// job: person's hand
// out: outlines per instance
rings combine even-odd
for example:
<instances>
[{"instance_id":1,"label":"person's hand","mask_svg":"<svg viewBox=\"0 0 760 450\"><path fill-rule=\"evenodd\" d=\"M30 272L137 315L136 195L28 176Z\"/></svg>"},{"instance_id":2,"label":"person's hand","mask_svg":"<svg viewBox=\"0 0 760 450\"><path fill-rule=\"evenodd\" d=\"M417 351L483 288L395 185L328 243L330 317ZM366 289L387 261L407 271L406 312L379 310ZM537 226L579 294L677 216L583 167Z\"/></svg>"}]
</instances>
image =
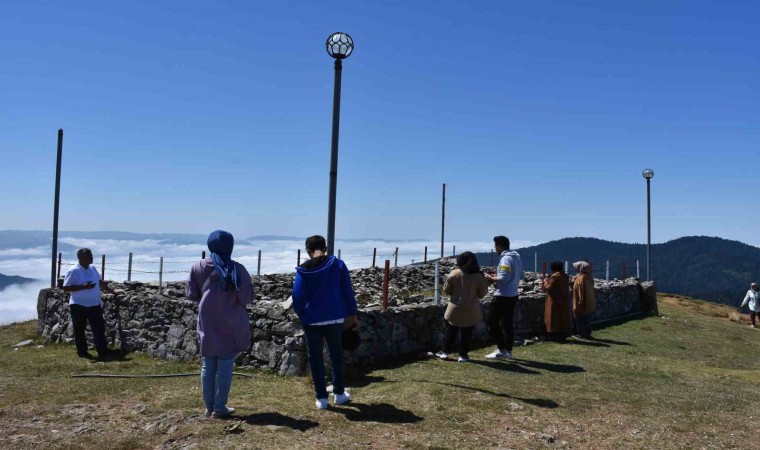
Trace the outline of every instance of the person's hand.
<instances>
[{"instance_id":1,"label":"person's hand","mask_svg":"<svg viewBox=\"0 0 760 450\"><path fill-rule=\"evenodd\" d=\"M83 286L84 289L93 289L95 286L95 284L91 281L87 281Z\"/></svg>"},{"instance_id":2,"label":"person's hand","mask_svg":"<svg viewBox=\"0 0 760 450\"><path fill-rule=\"evenodd\" d=\"M355 331L359 329L360 325L360 324L359 320L357 316L351 316L346 319L348 319L346 323L346 328L349 328Z\"/></svg>"}]
</instances>

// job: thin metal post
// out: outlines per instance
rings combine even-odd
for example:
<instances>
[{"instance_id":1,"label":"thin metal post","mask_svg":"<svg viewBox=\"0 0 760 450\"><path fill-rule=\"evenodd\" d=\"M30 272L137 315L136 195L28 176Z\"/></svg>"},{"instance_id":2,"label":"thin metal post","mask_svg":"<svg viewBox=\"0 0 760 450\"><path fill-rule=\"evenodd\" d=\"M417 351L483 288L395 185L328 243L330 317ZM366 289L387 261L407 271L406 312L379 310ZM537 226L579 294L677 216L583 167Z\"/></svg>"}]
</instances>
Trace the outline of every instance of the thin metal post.
<instances>
[{"instance_id":1,"label":"thin metal post","mask_svg":"<svg viewBox=\"0 0 760 450\"><path fill-rule=\"evenodd\" d=\"M376 265L376 260L377 248L373 248L372 265L373 269Z\"/></svg>"},{"instance_id":2,"label":"thin metal post","mask_svg":"<svg viewBox=\"0 0 760 450\"><path fill-rule=\"evenodd\" d=\"M564 263L564 267L565 273L568 273L569 267L569 262L566 260Z\"/></svg>"},{"instance_id":3,"label":"thin metal post","mask_svg":"<svg viewBox=\"0 0 760 450\"><path fill-rule=\"evenodd\" d=\"M56 280L56 286L57 284L57 280L60 279L60 274L62 262L62 253L59 252L58 255L57 271Z\"/></svg>"},{"instance_id":4,"label":"thin metal post","mask_svg":"<svg viewBox=\"0 0 760 450\"><path fill-rule=\"evenodd\" d=\"M162 284L163 264L163 257L160 257L159 279L159 285L158 290L159 288L159 295L162 288Z\"/></svg>"},{"instance_id":5,"label":"thin metal post","mask_svg":"<svg viewBox=\"0 0 760 450\"><path fill-rule=\"evenodd\" d=\"M338 259L341 259L341 249L338 249Z\"/></svg>"},{"instance_id":6,"label":"thin metal post","mask_svg":"<svg viewBox=\"0 0 760 450\"><path fill-rule=\"evenodd\" d=\"M439 265L440 261L436 261L435 264L435 274L434 295L435 303L440 305L439 290Z\"/></svg>"},{"instance_id":7,"label":"thin metal post","mask_svg":"<svg viewBox=\"0 0 760 450\"><path fill-rule=\"evenodd\" d=\"M383 303L383 308L387 310L388 302L389 281L390 279L390 260L385 260L384 276L383 283L382 299Z\"/></svg>"},{"instance_id":8,"label":"thin metal post","mask_svg":"<svg viewBox=\"0 0 760 450\"><path fill-rule=\"evenodd\" d=\"M636 277L640 279L640 262L637 258L636 263L636 273L637 273Z\"/></svg>"},{"instance_id":9,"label":"thin metal post","mask_svg":"<svg viewBox=\"0 0 760 450\"><path fill-rule=\"evenodd\" d=\"M260 275L261 267L261 257L262 253L261 250L258 250L258 254L257 271L257 276Z\"/></svg>"},{"instance_id":10,"label":"thin metal post","mask_svg":"<svg viewBox=\"0 0 760 450\"><path fill-rule=\"evenodd\" d=\"M537 265L538 260L537 256L537 252L534 252L534 272L538 272L538 263Z\"/></svg>"},{"instance_id":11,"label":"thin metal post","mask_svg":"<svg viewBox=\"0 0 760 450\"><path fill-rule=\"evenodd\" d=\"M204 251L206 250L202 251L202 260L205 260L206 258L206 251Z\"/></svg>"},{"instance_id":12,"label":"thin metal post","mask_svg":"<svg viewBox=\"0 0 760 450\"><path fill-rule=\"evenodd\" d=\"M428 248L429 247L425 246L424 251L424 262L427 262L427 258Z\"/></svg>"},{"instance_id":13,"label":"thin metal post","mask_svg":"<svg viewBox=\"0 0 760 450\"><path fill-rule=\"evenodd\" d=\"M394 254L394 267L398 267L398 247L396 247Z\"/></svg>"},{"instance_id":14,"label":"thin metal post","mask_svg":"<svg viewBox=\"0 0 760 450\"><path fill-rule=\"evenodd\" d=\"M646 267L647 281L651 281L650 274L650 257L651 235L651 223L650 200L650 180L651 179L647 178L647 242L646 263Z\"/></svg>"},{"instance_id":15,"label":"thin metal post","mask_svg":"<svg viewBox=\"0 0 760 450\"><path fill-rule=\"evenodd\" d=\"M444 234L445 228L445 213L446 191L446 185L447 184L443 183L442 190L442 201L441 236L440 258L444 258L444 240L445 232Z\"/></svg>"},{"instance_id":16,"label":"thin metal post","mask_svg":"<svg viewBox=\"0 0 760 450\"><path fill-rule=\"evenodd\" d=\"M128 266L127 281L131 281L132 269L133 254L131 251L129 254L128 262Z\"/></svg>"},{"instance_id":17,"label":"thin metal post","mask_svg":"<svg viewBox=\"0 0 760 450\"><path fill-rule=\"evenodd\" d=\"M456 256L456 247L454 244L453 247L452 256Z\"/></svg>"},{"instance_id":18,"label":"thin metal post","mask_svg":"<svg viewBox=\"0 0 760 450\"><path fill-rule=\"evenodd\" d=\"M605 281L607 285L609 282L609 259L608 261L607 259L606 264Z\"/></svg>"},{"instance_id":19,"label":"thin metal post","mask_svg":"<svg viewBox=\"0 0 760 450\"><path fill-rule=\"evenodd\" d=\"M299 248L297 251L297 266L300 266L301 256L301 251Z\"/></svg>"},{"instance_id":20,"label":"thin metal post","mask_svg":"<svg viewBox=\"0 0 760 450\"><path fill-rule=\"evenodd\" d=\"M57 284L56 273L56 263L55 258L58 251L58 230L59 214L60 192L61 167L62 161L62 152L63 130L59 128L58 132L57 153L56 172L54 209L53 232L52 254L51 275L51 288L55 288Z\"/></svg>"},{"instance_id":21,"label":"thin metal post","mask_svg":"<svg viewBox=\"0 0 760 450\"><path fill-rule=\"evenodd\" d=\"M105 267L106 255L102 255L101 272L101 279L104 280L105 280Z\"/></svg>"},{"instance_id":22,"label":"thin metal post","mask_svg":"<svg viewBox=\"0 0 760 450\"><path fill-rule=\"evenodd\" d=\"M334 93L333 110L332 133L330 168L329 200L327 252L328 256L333 254L335 235L335 223L336 205L337 183L338 159L339 125L340 115L341 82L342 74L342 59L336 59L334 69L335 74L334 83Z\"/></svg>"}]
</instances>

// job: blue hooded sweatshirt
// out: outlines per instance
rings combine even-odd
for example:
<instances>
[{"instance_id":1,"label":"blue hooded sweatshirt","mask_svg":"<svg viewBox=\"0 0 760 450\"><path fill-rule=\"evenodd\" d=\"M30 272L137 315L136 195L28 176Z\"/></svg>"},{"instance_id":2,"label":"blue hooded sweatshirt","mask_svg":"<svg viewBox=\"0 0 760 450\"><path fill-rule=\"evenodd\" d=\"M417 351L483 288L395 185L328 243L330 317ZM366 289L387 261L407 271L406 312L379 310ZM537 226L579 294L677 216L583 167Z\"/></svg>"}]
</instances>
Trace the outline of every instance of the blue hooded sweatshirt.
<instances>
[{"instance_id":1,"label":"blue hooded sweatshirt","mask_svg":"<svg viewBox=\"0 0 760 450\"><path fill-rule=\"evenodd\" d=\"M309 260L297 268L292 294L294 310L304 325L308 325L327 321L343 319L357 314L357 306L349 272L343 261L333 256L320 256Z\"/></svg>"}]
</instances>

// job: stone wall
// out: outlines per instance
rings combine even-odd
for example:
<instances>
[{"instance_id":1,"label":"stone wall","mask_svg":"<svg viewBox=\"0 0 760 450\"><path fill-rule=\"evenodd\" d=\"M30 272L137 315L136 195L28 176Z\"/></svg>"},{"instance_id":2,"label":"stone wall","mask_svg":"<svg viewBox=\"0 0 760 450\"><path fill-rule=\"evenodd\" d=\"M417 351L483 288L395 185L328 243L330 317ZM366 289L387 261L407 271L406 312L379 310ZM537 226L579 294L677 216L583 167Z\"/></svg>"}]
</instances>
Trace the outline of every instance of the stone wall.
<instances>
[{"instance_id":1,"label":"stone wall","mask_svg":"<svg viewBox=\"0 0 760 450\"><path fill-rule=\"evenodd\" d=\"M383 270L375 268L352 271L352 279L360 306L361 346L347 357L349 365L367 369L393 358L437 349L443 336L443 314L447 299L443 298L439 306L433 302L434 267L431 263L392 269L389 307L385 309L380 306ZM157 285L149 283L110 283L117 295L103 294L107 338L110 344L126 351L134 351L165 359L190 360L199 358L196 327L198 303L184 298L184 282L166 283L160 293ZM251 347L236 358L239 365L267 369L283 375L301 375L307 372L305 343L300 322L285 301L289 296L294 274L253 276L257 299L248 307L252 334ZM646 313L656 313L656 295L652 284L629 279L608 284L596 279L597 309L592 320L597 322ZM38 298L38 331L47 341L60 343L73 341L73 331L69 318L68 295L59 289L42 289ZM544 294L540 292L538 274L528 272L520 286L521 296L515 311L515 326L518 336L529 337L543 333ZM486 334L485 324L481 323L475 330L475 341L484 341ZM441 274L447 274L453 267L452 260L443 260ZM487 317L491 301L490 292L483 301L483 313Z\"/></svg>"}]
</instances>

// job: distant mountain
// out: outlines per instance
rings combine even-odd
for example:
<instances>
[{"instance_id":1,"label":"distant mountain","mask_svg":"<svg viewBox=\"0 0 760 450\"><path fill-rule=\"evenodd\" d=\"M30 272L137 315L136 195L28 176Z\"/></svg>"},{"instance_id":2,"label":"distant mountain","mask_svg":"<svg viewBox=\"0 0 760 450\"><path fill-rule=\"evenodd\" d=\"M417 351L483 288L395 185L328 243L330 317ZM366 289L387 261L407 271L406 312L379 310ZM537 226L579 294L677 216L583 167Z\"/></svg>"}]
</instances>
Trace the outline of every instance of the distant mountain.
<instances>
[{"instance_id":1,"label":"distant mountain","mask_svg":"<svg viewBox=\"0 0 760 450\"><path fill-rule=\"evenodd\" d=\"M5 275L0 273L0 290L11 285L16 284L22 284L31 282L36 280L32 279L18 276L11 276Z\"/></svg>"},{"instance_id":2,"label":"distant mountain","mask_svg":"<svg viewBox=\"0 0 760 450\"><path fill-rule=\"evenodd\" d=\"M736 306L740 304L751 282L760 282L760 249L740 242L715 237L691 236L651 245L651 277L656 283L658 291L685 295L715 302ZM521 256L526 270L534 270L536 252L538 256L538 271L542 271L544 261L548 264L555 260L572 262L582 260L591 261L595 278L605 278L606 260L610 262L610 278L621 278L624 261L627 276L636 276L636 260L640 262L640 274L642 279L646 279L646 245L614 242L593 238L575 238L563 239L517 250ZM491 254L482 253L477 255L481 265L490 265Z\"/></svg>"}]
</instances>

